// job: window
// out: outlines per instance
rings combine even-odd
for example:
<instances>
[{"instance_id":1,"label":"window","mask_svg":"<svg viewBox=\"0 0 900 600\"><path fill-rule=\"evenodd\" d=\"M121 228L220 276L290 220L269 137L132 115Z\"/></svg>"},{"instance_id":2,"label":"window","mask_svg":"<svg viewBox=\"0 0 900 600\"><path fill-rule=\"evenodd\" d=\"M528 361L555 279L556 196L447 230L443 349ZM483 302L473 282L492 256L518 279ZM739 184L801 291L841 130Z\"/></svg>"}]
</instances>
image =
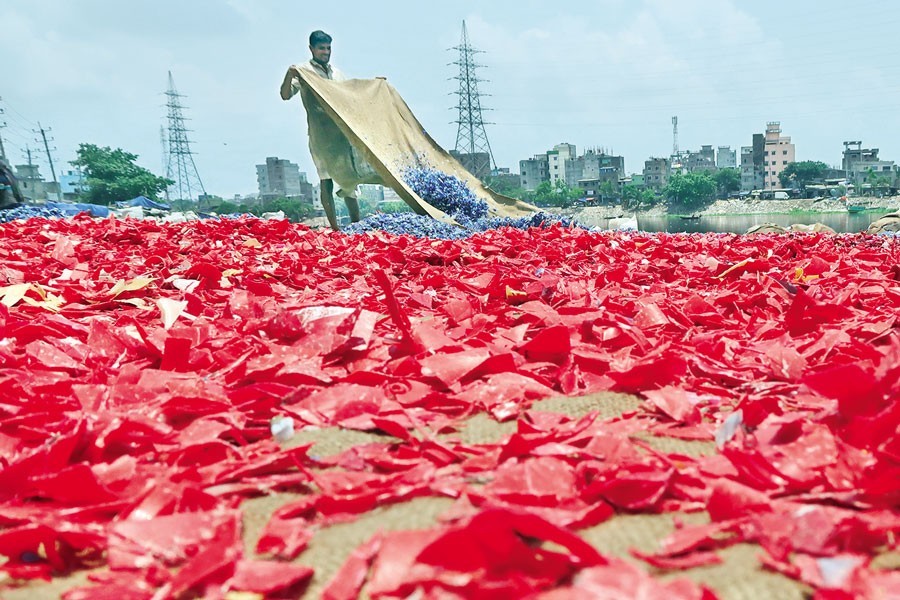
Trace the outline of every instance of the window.
<instances>
[{"instance_id":1,"label":"window","mask_svg":"<svg viewBox=\"0 0 900 600\"><path fill-rule=\"evenodd\" d=\"M783 155L787 155L788 154L787 150L783 150Z\"/></svg>"},{"instance_id":2,"label":"window","mask_svg":"<svg viewBox=\"0 0 900 600\"><path fill-rule=\"evenodd\" d=\"M788 163L788 161L784 160L786 161L782 161L783 166L784 165L787 165Z\"/></svg>"}]
</instances>

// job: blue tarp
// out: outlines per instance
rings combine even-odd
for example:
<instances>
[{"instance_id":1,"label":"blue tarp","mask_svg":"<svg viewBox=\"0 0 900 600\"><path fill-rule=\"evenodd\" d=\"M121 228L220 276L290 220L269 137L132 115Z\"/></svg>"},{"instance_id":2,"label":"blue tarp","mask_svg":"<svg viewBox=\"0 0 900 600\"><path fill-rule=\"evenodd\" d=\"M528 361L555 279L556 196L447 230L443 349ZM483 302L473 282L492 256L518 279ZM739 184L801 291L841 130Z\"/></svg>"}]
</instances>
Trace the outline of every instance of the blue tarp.
<instances>
[{"instance_id":1,"label":"blue tarp","mask_svg":"<svg viewBox=\"0 0 900 600\"><path fill-rule=\"evenodd\" d=\"M144 208L169 211L171 209L168 205L156 202L144 196L139 196L129 201L117 203L123 207L132 207L139 206Z\"/></svg>"},{"instance_id":2,"label":"blue tarp","mask_svg":"<svg viewBox=\"0 0 900 600\"><path fill-rule=\"evenodd\" d=\"M110 214L110 209L105 206L83 203L53 202L49 201L45 203L46 208L56 209L68 216L73 216L83 212L88 212L95 217L108 217Z\"/></svg>"}]
</instances>

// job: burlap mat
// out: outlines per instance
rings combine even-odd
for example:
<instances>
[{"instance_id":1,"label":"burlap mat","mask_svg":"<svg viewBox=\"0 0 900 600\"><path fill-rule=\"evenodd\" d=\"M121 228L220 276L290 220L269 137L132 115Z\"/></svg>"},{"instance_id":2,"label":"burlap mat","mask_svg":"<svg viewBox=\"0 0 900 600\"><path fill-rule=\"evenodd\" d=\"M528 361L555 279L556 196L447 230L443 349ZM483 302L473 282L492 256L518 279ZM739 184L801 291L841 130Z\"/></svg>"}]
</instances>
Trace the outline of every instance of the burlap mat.
<instances>
[{"instance_id":1,"label":"burlap mat","mask_svg":"<svg viewBox=\"0 0 900 600\"><path fill-rule=\"evenodd\" d=\"M703 523L709 519L703 512L699 514L619 515L597 526L578 531L580 535L605 555L622 558L641 566L661 579L686 577L707 585L725 600L801 599L809 595L810 589L781 575L762 569L757 558L763 551L757 546L742 544L718 552L724 561L718 565L668 573L659 571L632 557L630 549L650 552L656 549L660 541L673 530L675 517L686 523ZM379 531L421 529L436 525L440 516L452 506L453 500L446 498L420 498L410 501L376 509L353 522L330 526L317 531L308 548L296 561L315 568L315 575L303 598L315 599L352 550ZM601 393L582 397L555 397L536 402L531 409L559 413L577 418L596 410L602 418L612 418L637 409L641 402L638 397L621 394ZM289 444L295 446L312 442L311 455L323 457L339 453L358 444L391 441L392 437L336 428L300 431ZM255 545L266 522L277 508L299 497L295 494L276 494L244 502L244 538L247 555L254 556ZM515 421L499 423L483 413L469 419L458 432L447 435L468 444L497 443L516 429ZM52 581L5 592L2 598L10 600L47 600L59 598L63 591L87 583L87 572L80 572L68 577L57 578ZM658 450L696 456L715 452L714 444L646 435L638 435ZM887 568L900 562L896 555L878 557L876 564Z\"/></svg>"}]
</instances>

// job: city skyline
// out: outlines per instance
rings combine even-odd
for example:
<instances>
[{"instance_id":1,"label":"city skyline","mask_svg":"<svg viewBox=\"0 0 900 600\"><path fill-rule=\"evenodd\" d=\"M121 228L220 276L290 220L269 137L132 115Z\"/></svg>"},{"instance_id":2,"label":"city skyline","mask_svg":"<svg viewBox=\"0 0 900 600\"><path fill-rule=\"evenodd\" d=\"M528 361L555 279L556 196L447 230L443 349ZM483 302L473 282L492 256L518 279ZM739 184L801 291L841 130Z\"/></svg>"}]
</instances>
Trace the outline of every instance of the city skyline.
<instances>
[{"instance_id":1,"label":"city skyline","mask_svg":"<svg viewBox=\"0 0 900 600\"><path fill-rule=\"evenodd\" d=\"M465 18L472 43L481 50L489 112L487 132L499 166L518 170L518 161L566 141L581 148L600 145L626 158L626 172L639 172L647 157L669 155L672 145L671 117L678 114L680 147L694 150L705 144L743 147L770 121L779 121L797 146L797 159L840 164L842 141L860 139L889 159L900 157L900 121L894 117L900 47L892 32L900 22L900 8L887 1L865 1L851 7L826 0L812 9L764 0L754 4L646 1L573 2L557 8L537 2L498 2L486 7L472 1L434 6L423 20L415 2L391 2L379 7L357 2L336 2L331 18L310 19L307 11L287 2L203 1L187 4L138 0L124 7L114 3L88 0L75 7L58 0L37 0L26 7L0 7L0 20L9 25L0 47L9 62L1 92L7 126L0 131L12 163L22 163L25 145L38 149L32 132L38 122L53 130L57 171L65 171L80 142L123 148L140 156L139 164L162 174L159 126L164 123L166 72L172 70L184 98L198 167L209 193L225 197L256 191L255 164L268 155L293 161L317 183L306 145L304 113L299 101L284 103L276 95L285 67L308 58L306 35L318 27L335 35L333 62L350 76L385 76L395 86L432 136L449 151L454 145L452 52ZM45 175L50 172L44 155L37 161Z\"/></svg>"}]
</instances>

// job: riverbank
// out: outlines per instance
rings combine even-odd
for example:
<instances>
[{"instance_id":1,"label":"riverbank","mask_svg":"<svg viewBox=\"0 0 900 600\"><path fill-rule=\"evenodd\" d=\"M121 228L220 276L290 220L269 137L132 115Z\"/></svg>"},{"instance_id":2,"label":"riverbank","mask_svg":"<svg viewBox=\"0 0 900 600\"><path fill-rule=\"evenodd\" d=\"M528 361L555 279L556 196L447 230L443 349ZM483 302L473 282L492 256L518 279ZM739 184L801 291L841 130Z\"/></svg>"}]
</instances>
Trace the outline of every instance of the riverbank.
<instances>
[{"instance_id":1,"label":"riverbank","mask_svg":"<svg viewBox=\"0 0 900 600\"><path fill-rule=\"evenodd\" d=\"M848 203L837 199L746 200L728 199L716 201L702 211L696 211L690 214L702 216L811 213L848 213L847 205L862 207L866 211L875 211L885 214L900 210L900 195L882 198L851 198ZM596 220L635 215L633 211L627 211L619 204L610 206L590 207L560 211L566 215L592 222ZM650 209L638 212L636 216L662 217L670 214L665 206L655 206Z\"/></svg>"}]
</instances>

